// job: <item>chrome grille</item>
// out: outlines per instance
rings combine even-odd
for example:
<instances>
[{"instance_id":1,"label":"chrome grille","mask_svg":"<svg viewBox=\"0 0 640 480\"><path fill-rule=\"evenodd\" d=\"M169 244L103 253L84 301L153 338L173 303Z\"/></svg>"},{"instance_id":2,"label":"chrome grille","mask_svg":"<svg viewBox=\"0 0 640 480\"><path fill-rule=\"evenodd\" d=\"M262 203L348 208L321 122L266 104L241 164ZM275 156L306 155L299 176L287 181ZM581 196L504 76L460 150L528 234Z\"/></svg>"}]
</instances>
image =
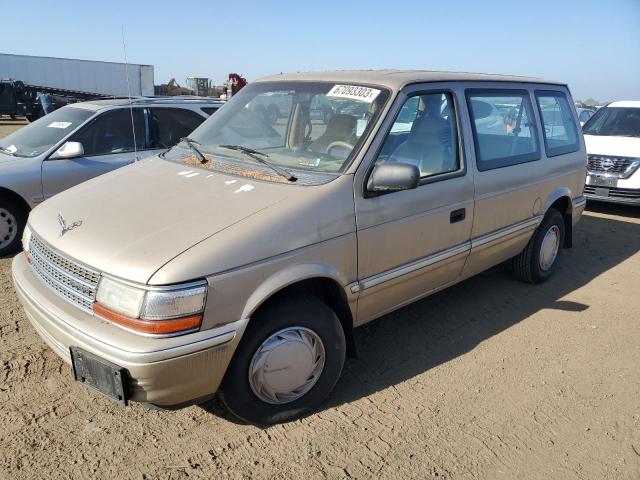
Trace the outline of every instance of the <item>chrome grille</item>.
<instances>
[{"instance_id":1,"label":"chrome grille","mask_svg":"<svg viewBox=\"0 0 640 480\"><path fill-rule=\"evenodd\" d=\"M29 248L30 263L34 272L50 289L70 303L91 314L100 275L100 272L89 268L58 253L32 232Z\"/></svg>"},{"instance_id":2,"label":"chrome grille","mask_svg":"<svg viewBox=\"0 0 640 480\"><path fill-rule=\"evenodd\" d=\"M632 172L628 171L632 168L637 169L637 163L633 158L596 155L588 155L588 169L590 172L605 173L623 177L629 176Z\"/></svg>"}]
</instances>

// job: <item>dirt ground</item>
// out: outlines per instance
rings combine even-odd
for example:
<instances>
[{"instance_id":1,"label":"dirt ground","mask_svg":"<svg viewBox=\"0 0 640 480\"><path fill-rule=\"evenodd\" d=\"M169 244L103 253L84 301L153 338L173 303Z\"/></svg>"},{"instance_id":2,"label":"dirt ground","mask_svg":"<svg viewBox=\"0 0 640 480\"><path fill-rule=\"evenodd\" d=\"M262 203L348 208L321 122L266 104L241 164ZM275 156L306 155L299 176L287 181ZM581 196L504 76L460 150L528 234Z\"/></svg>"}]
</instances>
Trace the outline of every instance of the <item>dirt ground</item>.
<instances>
[{"instance_id":1,"label":"dirt ground","mask_svg":"<svg viewBox=\"0 0 640 480\"><path fill-rule=\"evenodd\" d=\"M9 258L0 260L0 479L103 478L111 479L254 478L575 479L640 479L640 209L590 205L575 233L574 249L564 251L557 275L543 286L521 284L506 270L499 267L356 330L360 359L349 359L337 388L320 411L302 420L265 429L235 423L217 401L175 412L149 410L139 404L124 408L74 383L71 372L41 341L25 317L12 289ZM16 127L7 122L0 120L0 137Z\"/></svg>"}]
</instances>

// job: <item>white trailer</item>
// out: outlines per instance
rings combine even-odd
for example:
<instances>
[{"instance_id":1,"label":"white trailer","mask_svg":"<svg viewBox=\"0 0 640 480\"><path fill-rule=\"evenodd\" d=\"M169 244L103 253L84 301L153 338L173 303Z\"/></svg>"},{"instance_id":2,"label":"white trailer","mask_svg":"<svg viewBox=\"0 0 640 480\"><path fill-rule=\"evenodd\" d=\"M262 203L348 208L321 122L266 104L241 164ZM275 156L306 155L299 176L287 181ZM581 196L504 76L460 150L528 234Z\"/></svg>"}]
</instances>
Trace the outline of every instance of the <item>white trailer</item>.
<instances>
[{"instance_id":1,"label":"white trailer","mask_svg":"<svg viewBox=\"0 0 640 480\"><path fill-rule=\"evenodd\" d=\"M0 53L0 78L19 80L28 85L39 87L114 96L129 96L124 63L20 55ZM153 65L127 64L132 95L154 95L154 69Z\"/></svg>"}]
</instances>

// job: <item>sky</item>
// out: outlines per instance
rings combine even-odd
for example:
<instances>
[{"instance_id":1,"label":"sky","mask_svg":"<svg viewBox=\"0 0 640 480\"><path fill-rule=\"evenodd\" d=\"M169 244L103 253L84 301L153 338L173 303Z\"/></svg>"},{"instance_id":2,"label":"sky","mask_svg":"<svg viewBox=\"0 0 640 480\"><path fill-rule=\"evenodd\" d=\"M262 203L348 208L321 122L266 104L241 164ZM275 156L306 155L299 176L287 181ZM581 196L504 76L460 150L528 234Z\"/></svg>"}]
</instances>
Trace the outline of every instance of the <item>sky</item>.
<instances>
[{"instance_id":1,"label":"sky","mask_svg":"<svg viewBox=\"0 0 640 480\"><path fill-rule=\"evenodd\" d=\"M640 99L640 0L538 0L522 2L489 0L319 1L187 1L111 0L107 2L0 0L2 16L0 52L123 62L122 30L124 26L128 62L155 65L155 84L166 83L172 76L183 86L187 76L209 77L217 84L223 84L229 72L236 72L251 80L274 73L336 69L401 68L529 75L568 83L575 99L585 100L590 97L603 101L622 99Z\"/></svg>"}]
</instances>

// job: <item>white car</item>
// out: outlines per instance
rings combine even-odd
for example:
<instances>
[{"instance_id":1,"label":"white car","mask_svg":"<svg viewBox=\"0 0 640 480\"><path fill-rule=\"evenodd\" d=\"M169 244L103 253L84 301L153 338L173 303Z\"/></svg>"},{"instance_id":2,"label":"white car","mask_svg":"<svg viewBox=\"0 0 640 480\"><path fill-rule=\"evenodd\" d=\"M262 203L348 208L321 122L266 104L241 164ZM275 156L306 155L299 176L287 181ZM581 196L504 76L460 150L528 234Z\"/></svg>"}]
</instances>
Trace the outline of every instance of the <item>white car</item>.
<instances>
[{"instance_id":1,"label":"white car","mask_svg":"<svg viewBox=\"0 0 640 480\"><path fill-rule=\"evenodd\" d=\"M609 202L640 205L640 101L618 101L610 104L598 110L583 127L583 131L588 155L588 172L585 190L585 196L590 199Z\"/></svg>"},{"instance_id":2,"label":"white car","mask_svg":"<svg viewBox=\"0 0 640 480\"><path fill-rule=\"evenodd\" d=\"M576 110L581 127L582 126L593 116L597 109L593 108L589 108L577 107Z\"/></svg>"},{"instance_id":3,"label":"white car","mask_svg":"<svg viewBox=\"0 0 640 480\"><path fill-rule=\"evenodd\" d=\"M470 101L470 105L476 117L475 127L478 134L486 134L503 135L509 131L505 118L492 102L483 101L478 99L474 99Z\"/></svg>"}]
</instances>

